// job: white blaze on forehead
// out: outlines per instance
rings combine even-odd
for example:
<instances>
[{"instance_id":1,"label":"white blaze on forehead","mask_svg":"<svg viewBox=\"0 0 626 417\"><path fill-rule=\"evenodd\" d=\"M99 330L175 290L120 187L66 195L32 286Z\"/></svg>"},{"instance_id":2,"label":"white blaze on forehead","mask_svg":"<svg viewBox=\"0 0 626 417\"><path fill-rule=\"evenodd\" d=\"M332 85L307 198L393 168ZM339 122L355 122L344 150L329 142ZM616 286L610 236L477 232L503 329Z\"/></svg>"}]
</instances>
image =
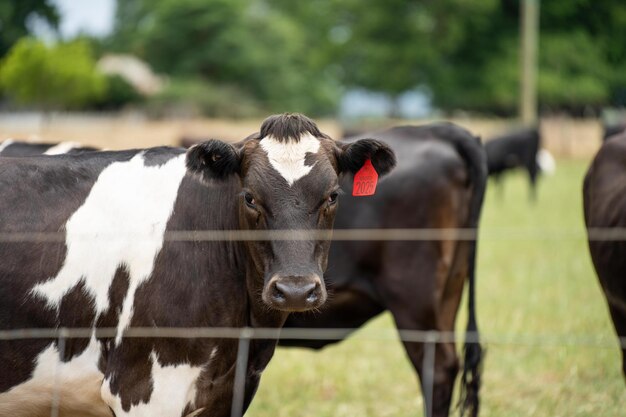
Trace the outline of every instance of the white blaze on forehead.
<instances>
[{"instance_id":1,"label":"white blaze on forehead","mask_svg":"<svg viewBox=\"0 0 626 417\"><path fill-rule=\"evenodd\" d=\"M64 295L81 282L87 292L95 299L96 316L109 309L109 291L118 267L124 267L129 274L129 284L118 324L117 344L121 339L121 332L130 322L135 292L138 286L151 276L155 259L162 246L165 230L176 200L179 186L186 172L184 153L159 166L144 166L143 154L139 154L128 161L112 163L102 171L84 203L70 218L66 225L66 239L67 253L63 266L56 276L34 287L32 292L44 298L50 306L57 308Z\"/></svg>"},{"instance_id":2,"label":"white blaze on forehead","mask_svg":"<svg viewBox=\"0 0 626 417\"><path fill-rule=\"evenodd\" d=\"M14 142L12 139L7 139L1 143L0 144L0 153L6 148Z\"/></svg>"},{"instance_id":3,"label":"white blaze on forehead","mask_svg":"<svg viewBox=\"0 0 626 417\"><path fill-rule=\"evenodd\" d=\"M111 392L109 378L105 379L101 392L102 398L113 410L117 417L181 416L187 404L192 403L196 392L196 382L203 368L186 364L174 365L160 365L156 354L152 352L151 356L152 366L151 378L153 388L148 402L131 406L130 411L124 411L121 404L121 398Z\"/></svg>"},{"instance_id":4,"label":"white blaze on forehead","mask_svg":"<svg viewBox=\"0 0 626 417\"><path fill-rule=\"evenodd\" d=\"M64 154L75 148L79 148L82 145L76 142L63 142L53 146L46 151L45 150L44 155L57 155Z\"/></svg>"},{"instance_id":5,"label":"white blaze on forehead","mask_svg":"<svg viewBox=\"0 0 626 417\"><path fill-rule=\"evenodd\" d=\"M260 142L261 147L266 151L270 163L275 170L280 173L290 186L297 180L303 177L309 173L315 164L309 166L305 165L305 158L307 153L317 153L320 146L320 140L309 133L306 133L300 137L298 141L293 140L289 140L282 142L271 136L264 137Z\"/></svg>"}]
</instances>

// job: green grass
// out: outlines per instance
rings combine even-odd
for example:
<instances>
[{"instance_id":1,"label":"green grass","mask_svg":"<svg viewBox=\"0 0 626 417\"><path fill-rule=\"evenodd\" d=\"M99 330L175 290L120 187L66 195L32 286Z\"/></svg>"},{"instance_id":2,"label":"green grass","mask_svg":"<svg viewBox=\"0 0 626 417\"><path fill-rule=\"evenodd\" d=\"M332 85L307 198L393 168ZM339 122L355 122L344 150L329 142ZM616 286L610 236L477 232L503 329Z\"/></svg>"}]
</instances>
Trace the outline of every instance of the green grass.
<instances>
[{"instance_id":1,"label":"green grass","mask_svg":"<svg viewBox=\"0 0 626 417\"><path fill-rule=\"evenodd\" d=\"M505 179L503 197L490 185L483 214L478 269L478 304L479 326L487 342L481 416L621 416L626 414L626 387L620 372L620 355L606 306L589 258L586 241L583 236L582 197L582 179L588 163L579 161L560 161L556 175L541 180L537 205L529 205L526 178L521 175L512 175ZM317 352L298 349L279 349L264 375L248 415L256 417L422 416L422 400L412 368L398 340L363 340L379 328L388 336L393 325L389 314L384 314L369 323L361 335ZM579 346L554 344L555 338L590 337L605 346ZM538 339L545 337L546 345L498 343L503 336ZM463 306L457 322L458 329L464 328L466 314ZM556 230L575 232L576 238L559 237ZM525 232L523 236L506 235L501 232L508 229Z\"/></svg>"}]
</instances>

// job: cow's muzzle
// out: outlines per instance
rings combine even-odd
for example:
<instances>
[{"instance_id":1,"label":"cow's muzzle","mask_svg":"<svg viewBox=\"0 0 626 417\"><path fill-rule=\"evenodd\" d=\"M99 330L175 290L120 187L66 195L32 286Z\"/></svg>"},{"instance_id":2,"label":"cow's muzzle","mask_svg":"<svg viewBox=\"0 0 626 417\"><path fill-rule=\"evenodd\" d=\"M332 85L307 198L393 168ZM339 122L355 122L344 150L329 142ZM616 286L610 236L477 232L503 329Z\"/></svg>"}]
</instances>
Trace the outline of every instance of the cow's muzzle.
<instances>
[{"instance_id":1,"label":"cow's muzzle","mask_svg":"<svg viewBox=\"0 0 626 417\"><path fill-rule=\"evenodd\" d=\"M305 276L282 276L276 275L272 276L263 291L262 297L264 302L271 307L281 311L296 312L301 312L317 308L325 303L327 296L325 286L321 278L316 274Z\"/></svg>"}]
</instances>

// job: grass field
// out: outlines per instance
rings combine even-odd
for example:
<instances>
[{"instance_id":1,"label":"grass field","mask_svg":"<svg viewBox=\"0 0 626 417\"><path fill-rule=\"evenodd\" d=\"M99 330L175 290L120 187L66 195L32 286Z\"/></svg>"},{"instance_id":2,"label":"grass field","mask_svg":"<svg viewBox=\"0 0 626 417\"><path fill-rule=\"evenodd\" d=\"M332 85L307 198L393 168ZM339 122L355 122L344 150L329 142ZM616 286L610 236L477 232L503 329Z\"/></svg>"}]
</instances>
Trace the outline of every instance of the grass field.
<instances>
[{"instance_id":1,"label":"grass field","mask_svg":"<svg viewBox=\"0 0 626 417\"><path fill-rule=\"evenodd\" d=\"M480 329L488 341L482 395L482 416L623 416L626 412L626 387L620 372L620 356L610 319L591 264L583 231L581 183L588 163L579 161L560 161L556 175L540 182L539 201L534 206L528 203L527 183L522 175L513 175L505 180L504 195L500 196L492 186L488 193L483 214L478 270L478 309ZM319 352L279 349L264 375L259 391L247 415L257 417L422 416L422 402L416 378L398 340L367 340L355 337ZM377 328L389 336L392 325L390 315L384 314L371 322L360 334L372 335ZM590 337L604 346L563 345L554 341L580 337ZM512 337L545 341L541 344L498 343ZM579 237L567 239L555 232L564 229ZM466 325L464 308L457 323L460 330ZM517 233L501 234L504 229L514 229Z\"/></svg>"}]
</instances>

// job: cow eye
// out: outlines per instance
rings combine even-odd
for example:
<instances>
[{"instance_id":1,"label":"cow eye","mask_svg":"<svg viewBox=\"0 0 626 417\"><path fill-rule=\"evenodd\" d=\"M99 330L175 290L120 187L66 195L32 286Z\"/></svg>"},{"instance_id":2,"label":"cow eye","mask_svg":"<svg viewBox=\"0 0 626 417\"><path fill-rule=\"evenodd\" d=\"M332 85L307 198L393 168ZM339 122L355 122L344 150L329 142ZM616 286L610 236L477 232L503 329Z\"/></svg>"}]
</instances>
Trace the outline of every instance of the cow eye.
<instances>
[{"instance_id":1,"label":"cow eye","mask_svg":"<svg viewBox=\"0 0 626 417\"><path fill-rule=\"evenodd\" d=\"M330 194L328 198L328 203L331 205L335 204L337 201L338 196L338 192L334 192Z\"/></svg>"},{"instance_id":2,"label":"cow eye","mask_svg":"<svg viewBox=\"0 0 626 417\"><path fill-rule=\"evenodd\" d=\"M245 194L244 192L244 199L247 205L252 208L256 208L256 202L254 198L250 193L246 192Z\"/></svg>"}]
</instances>

